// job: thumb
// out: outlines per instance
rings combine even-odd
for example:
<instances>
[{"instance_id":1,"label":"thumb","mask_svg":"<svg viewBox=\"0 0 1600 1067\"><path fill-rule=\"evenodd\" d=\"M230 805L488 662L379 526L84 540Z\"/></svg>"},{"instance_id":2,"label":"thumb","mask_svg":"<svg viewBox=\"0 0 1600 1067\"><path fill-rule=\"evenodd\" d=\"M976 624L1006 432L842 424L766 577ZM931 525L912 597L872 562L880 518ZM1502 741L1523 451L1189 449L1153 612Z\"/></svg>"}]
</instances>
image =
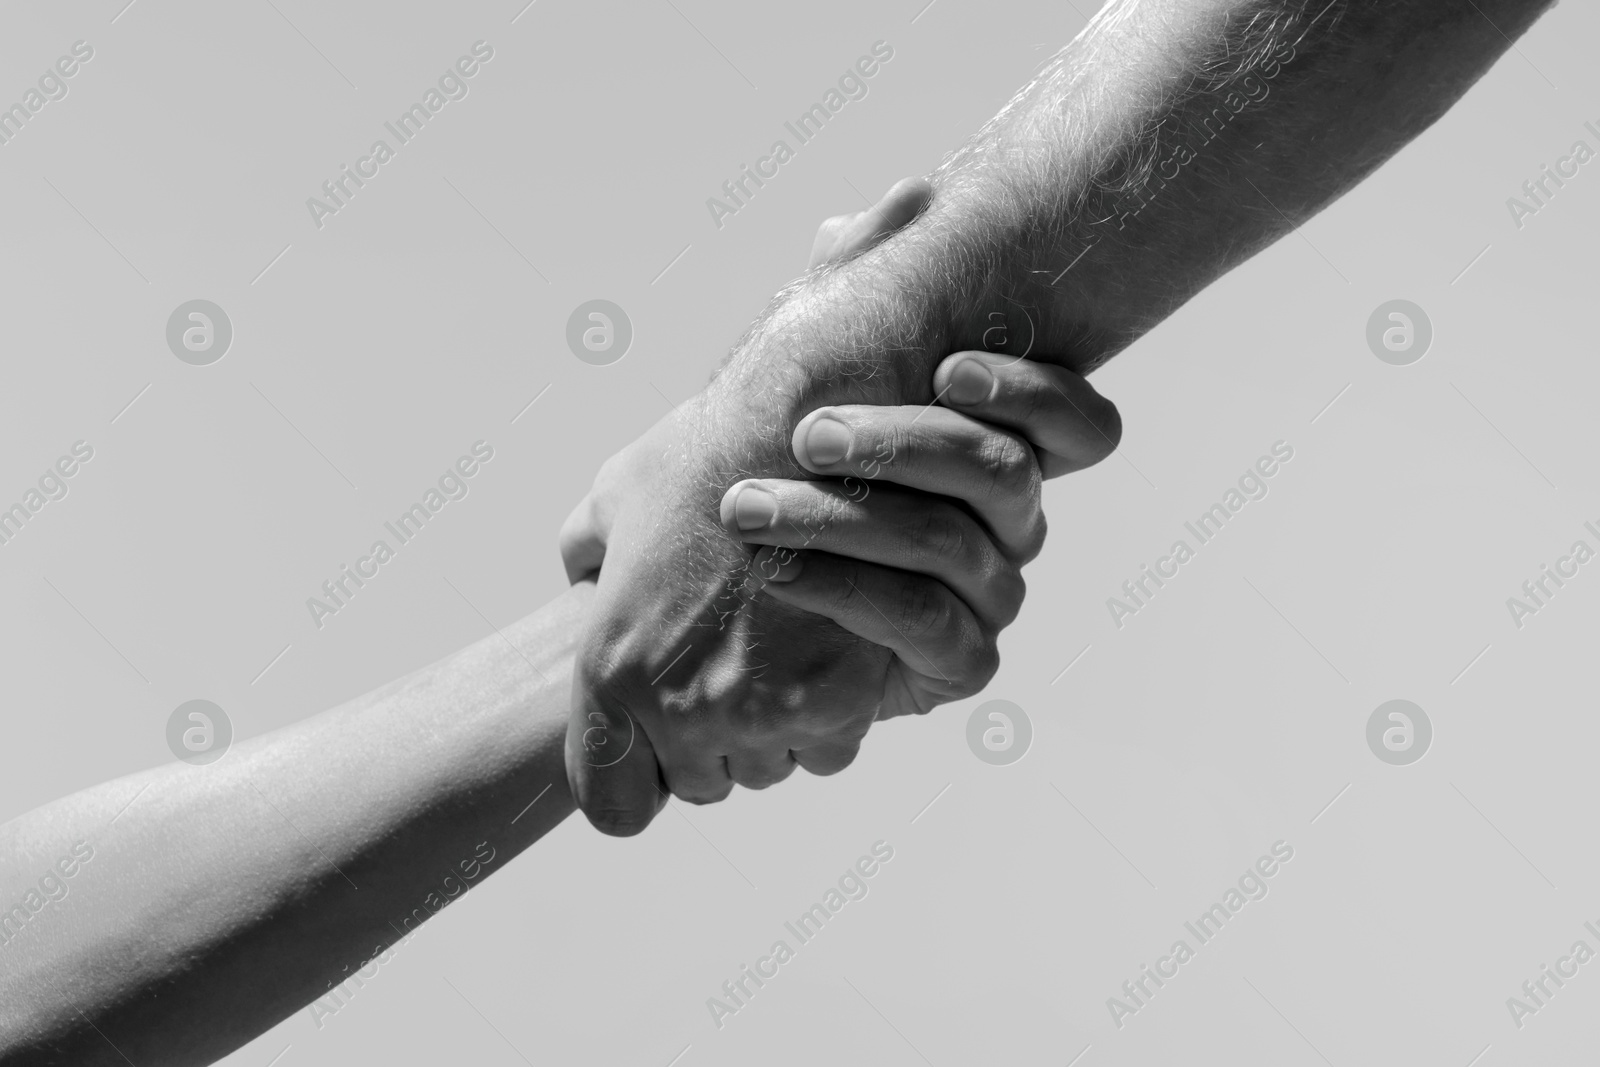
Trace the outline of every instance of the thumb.
<instances>
[{"instance_id":1,"label":"thumb","mask_svg":"<svg viewBox=\"0 0 1600 1067\"><path fill-rule=\"evenodd\" d=\"M569 581L574 584L580 581L597 577L606 553L608 528L599 520L593 491L585 496L564 521L559 537L559 548Z\"/></svg>"},{"instance_id":2,"label":"thumb","mask_svg":"<svg viewBox=\"0 0 1600 1067\"><path fill-rule=\"evenodd\" d=\"M595 828L611 836L632 836L646 828L668 799L653 746L644 728L625 708L601 697L585 682L581 656L574 674L574 689L565 750L568 780L575 801Z\"/></svg>"}]
</instances>

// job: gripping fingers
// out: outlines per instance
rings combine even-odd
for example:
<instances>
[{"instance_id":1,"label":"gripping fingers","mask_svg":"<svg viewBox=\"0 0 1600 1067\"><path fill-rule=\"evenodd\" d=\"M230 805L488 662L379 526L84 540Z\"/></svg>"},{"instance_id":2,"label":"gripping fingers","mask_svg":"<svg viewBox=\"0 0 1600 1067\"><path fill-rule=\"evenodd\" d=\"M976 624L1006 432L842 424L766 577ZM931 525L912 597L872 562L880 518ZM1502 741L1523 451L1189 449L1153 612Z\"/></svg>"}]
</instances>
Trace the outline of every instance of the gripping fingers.
<instances>
[{"instance_id":1,"label":"gripping fingers","mask_svg":"<svg viewBox=\"0 0 1600 1067\"><path fill-rule=\"evenodd\" d=\"M960 500L972 509L1009 559L1031 560L1042 546L1045 528L1040 489L1042 477L1034 449L1018 435L941 407L849 405L817 409L799 422L791 446L798 463L814 473L845 478L870 487L876 480Z\"/></svg>"},{"instance_id":2,"label":"gripping fingers","mask_svg":"<svg viewBox=\"0 0 1600 1067\"><path fill-rule=\"evenodd\" d=\"M764 789L785 779L792 773L797 765L795 756L785 747L781 750L752 749L731 754L727 757L728 770L732 781L751 789Z\"/></svg>"},{"instance_id":3,"label":"gripping fingers","mask_svg":"<svg viewBox=\"0 0 1600 1067\"><path fill-rule=\"evenodd\" d=\"M852 256L869 248L907 224L919 214L932 198L932 186L925 178L906 178L895 184L877 204L864 211L831 217L821 225L815 240L809 263L812 267Z\"/></svg>"},{"instance_id":4,"label":"gripping fingers","mask_svg":"<svg viewBox=\"0 0 1600 1067\"><path fill-rule=\"evenodd\" d=\"M828 742L793 750L791 754L796 763L812 774L822 776L838 773L854 761L860 747L860 738Z\"/></svg>"},{"instance_id":5,"label":"gripping fingers","mask_svg":"<svg viewBox=\"0 0 1600 1067\"><path fill-rule=\"evenodd\" d=\"M976 692L992 677L1000 662L993 638L956 594L936 579L819 552L801 551L786 571L786 581L770 581L763 589L768 595L827 618L859 637L890 650L911 671L948 688L950 700Z\"/></svg>"},{"instance_id":6,"label":"gripping fingers","mask_svg":"<svg viewBox=\"0 0 1600 1067\"><path fill-rule=\"evenodd\" d=\"M693 804L707 804L719 802L730 794L737 779L730 777L730 764L722 757L710 752L693 751L685 752L675 752L677 758L662 760L659 751L656 756L661 763L661 772L668 793Z\"/></svg>"},{"instance_id":7,"label":"gripping fingers","mask_svg":"<svg viewBox=\"0 0 1600 1067\"><path fill-rule=\"evenodd\" d=\"M946 499L882 484L870 486L857 482L847 489L833 481L817 482L751 478L731 486L722 501L722 520L729 533L749 543L819 551L925 575L945 583L988 625L1005 626L1016 618L1026 588L1018 567L1002 554L979 523L967 511Z\"/></svg>"},{"instance_id":8,"label":"gripping fingers","mask_svg":"<svg viewBox=\"0 0 1600 1067\"><path fill-rule=\"evenodd\" d=\"M933 385L942 405L1016 432L1039 450L1044 477L1051 478L1092 466L1112 454L1121 440L1122 423L1117 407L1093 388L1084 377L1064 367L1036 361L970 350L949 355L936 370Z\"/></svg>"},{"instance_id":9,"label":"gripping fingers","mask_svg":"<svg viewBox=\"0 0 1600 1067\"><path fill-rule=\"evenodd\" d=\"M631 836L643 830L659 811L666 797L660 782L660 771L651 741L640 723L623 710L606 708L575 687L565 752L569 784L576 802L596 828L612 836Z\"/></svg>"}]
</instances>

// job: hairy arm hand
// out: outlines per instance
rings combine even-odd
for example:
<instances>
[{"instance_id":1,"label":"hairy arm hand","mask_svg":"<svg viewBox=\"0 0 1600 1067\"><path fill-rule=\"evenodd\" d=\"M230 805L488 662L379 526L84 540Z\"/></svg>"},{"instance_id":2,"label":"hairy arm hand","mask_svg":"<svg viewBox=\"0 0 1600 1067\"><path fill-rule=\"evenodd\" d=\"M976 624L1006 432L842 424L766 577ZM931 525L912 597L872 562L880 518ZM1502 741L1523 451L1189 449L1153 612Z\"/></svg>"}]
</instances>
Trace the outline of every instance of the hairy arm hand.
<instances>
[{"instance_id":1,"label":"hairy arm hand","mask_svg":"<svg viewBox=\"0 0 1600 1067\"><path fill-rule=\"evenodd\" d=\"M1047 68L933 175L930 207L902 230L854 257L819 268L775 297L708 388L645 438L610 511L596 605L576 671L567 763L575 795L589 819L608 833L634 833L649 822L669 792L697 802L721 799L735 783L764 785L775 756L786 754L818 774L841 770L886 702L914 700L916 710L976 692L988 674L943 679L913 695L885 690L891 664L885 650L764 594L747 551L718 526L718 503L725 488L746 476L805 477L789 456L787 438L809 411L824 405L930 403L935 363L962 348L1048 360L1082 372L1104 363L1217 277L1331 202L1429 125L1469 88L1551 2L1533 0L1113 0ZM1003 449L985 456L995 485L1015 487L1023 468ZM896 606L868 605L895 624Z\"/></svg>"},{"instance_id":2,"label":"hairy arm hand","mask_svg":"<svg viewBox=\"0 0 1600 1067\"><path fill-rule=\"evenodd\" d=\"M977 347L993 312L1038 316L1037 351L1085 371L1111 358L1225 272L1286 234L1346 192L1436 121L1555 0L1111 0L1072 44L935 173L933 206L904 236L904 245L882 250L908 271L948 276L953 345Z\"/></svg>"},{"instance_id":3,"label":"hairy arm hand","mask_svg":"<svg viewBox=\"0 0 1600 1067\"><path fill-rule=\"evenodd\" d=\"M1111 0L1071 44L931 176L931 204L909 225L854 257L827 264L778 295L728 360L726 389L760 397L757 407L806 409L856 393L876 402L926 402L932 367L946 352L966 348L1028 355L1087 371L1114 356L1218 277L1298 226L1346 192L1437 120L1555 0Z\"/></svg>"},{"instance_id":4,"label":"hairy arm hand","mask_svg":"<svg viewBox=\"0 0 1600 1067\"><path fill-rule=\"evenodd\" d=\"M583 581L535 614L438 663L328 712L236 746L213 765L172 764L86 789L0 826L0 1066L212 1063L307 1005L318 1027L430 917L558 825L574 809L562 760L574 646L594 589ZM961 414L889 407L827 409L880 464L870 486L831 465L812 466L822 480L748 482L724 499L721 518L731 536L758 547L785 599L877 644L922 671L954 673L985 648L980 636L1015 617L1022 583L998 545L1032 535L1038 524L1036 490L994 494L974 476L972 456L994 447L1026 453L1025 440L1082 463L1094 440L1062 438L1053 427L1073 422L1066 405L1094 406L1072 371L1004 360L993 368L996 387ZM935 616L912 648L857 595L862 590L885 605L913 599ZM986 523L958 508L964 499Z\"/></svg>"}]
</instances>

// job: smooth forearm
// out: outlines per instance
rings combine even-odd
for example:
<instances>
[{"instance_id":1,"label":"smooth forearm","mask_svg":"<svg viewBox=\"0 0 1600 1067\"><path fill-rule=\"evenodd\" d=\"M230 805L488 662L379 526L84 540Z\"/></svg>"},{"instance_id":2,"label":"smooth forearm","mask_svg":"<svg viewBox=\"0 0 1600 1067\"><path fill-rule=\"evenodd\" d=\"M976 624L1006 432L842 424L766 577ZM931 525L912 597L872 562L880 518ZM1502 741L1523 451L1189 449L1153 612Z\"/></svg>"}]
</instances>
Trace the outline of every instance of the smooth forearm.
<instances>
[{"instance_id":1,"label":"smooth forearm","mask_svg":"<svg viewBox=\"0 0 1600 1067\"><path fill-rule=\"evenodd\" d=\"M203 767L174 764L111 782L45 806L0 827L1 900L7 906L23 898L80 841L93 853L69 878L53 878L66 892L11 928L0 950L0 1064L75 1063L209 1064L306 1005L415 930L419 922L510 860L574 810L561 754L569 706L573 647L593 586L582 582L543 610L434 665L331 711L234 747L222 761Z\"/></svg>"}]
</instances>

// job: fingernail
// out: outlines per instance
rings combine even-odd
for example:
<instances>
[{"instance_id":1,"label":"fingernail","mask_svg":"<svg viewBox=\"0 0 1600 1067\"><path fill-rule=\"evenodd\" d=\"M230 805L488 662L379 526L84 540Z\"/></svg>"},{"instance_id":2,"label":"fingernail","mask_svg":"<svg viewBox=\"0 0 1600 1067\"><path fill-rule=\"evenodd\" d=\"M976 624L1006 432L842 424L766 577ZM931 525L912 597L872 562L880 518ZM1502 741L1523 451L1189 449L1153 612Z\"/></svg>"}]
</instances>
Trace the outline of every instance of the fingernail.
<instances>
[{"instance_id":1,"label":"fingernail","mask_svg":"<svg viewBox=\"0 0 1600 1067\"><path fill-rule=\"evenodd\" d=\"M820 418L810 426L805 439L807 458L813 466L830 466L843 460L848 453L852 442L851 430L842 423L828 418Z\"/></svg>"},{"instance_id":2,"label":"fingernail","mask_svg":"<svg viewBox=\"0 0 1600 1067\"><path fill-rule=\"evenodd\" d=\"M947 394L952 403L971 406L990 399L995 383L994 375L982 361L969 358L957 364L953 370Z\"/></svg>"},{"instance_id":3,"label":"fingernail","mask_svg":"<svg viewBox=\"0 0 1600 1067\"><path fill-rule=\"evenodd\" d=\"M762 529L770 525L777 513L777 503L775 497L765 490L753 487L748 487L741 490L735 501L734 514L737 527L742 531L750 531Z\"/></svg>"}]
</instances>

